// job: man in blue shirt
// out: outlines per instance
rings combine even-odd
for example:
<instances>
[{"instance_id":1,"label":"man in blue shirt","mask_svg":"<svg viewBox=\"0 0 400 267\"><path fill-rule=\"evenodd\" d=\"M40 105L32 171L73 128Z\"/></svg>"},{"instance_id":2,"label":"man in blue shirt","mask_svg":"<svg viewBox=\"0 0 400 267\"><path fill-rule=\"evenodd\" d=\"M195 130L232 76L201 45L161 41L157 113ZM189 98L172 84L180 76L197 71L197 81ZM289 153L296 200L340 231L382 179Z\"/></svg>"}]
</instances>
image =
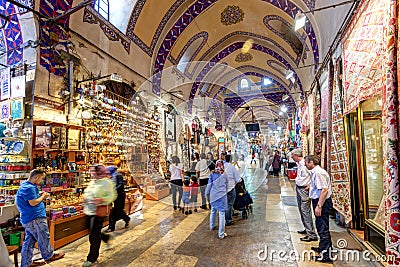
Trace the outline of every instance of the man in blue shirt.
<instances>
[{"instance_id":1,"label":"man in blue shirt","mask_svg":"<svg viewBox=\"0 0 400 267\"><path fill-rule=\"evenodd\" d=\"M313 155L305 156L305 164L310 173L311 180L310 185L309 195L312 200L312 203L314 210L317 231L320 238L319 247L312 247L313 250L321 254L319 257L314 260L326 263L332 263L332 259L330 257L330 251L332 248L332 243L329 228L329 216L333 206L331 198L331 180L329 174L324 169L319 166L319 159Z\"/></svg>"},{"instance_id":2,"label":"man in blue shirt","mask_svg":"<svg viewBox=\"0 0 400 267\"><path fill-rule=\"evenodd\" d=\"M47 262L57 260L63 257L65 253L54 253L50 243L50 237L46 217L46 209L43 200L49 197L49 193L45 192L40 195L37 185L41 183L46 174L43 170L36 169L31 171L28 180L23 182L17 192L16 199L17 206L20 213L20 219L22 224L25 229L25 237L21 253L22 257L21 262L22 267L43 265L44 263L36 262L32 263L33 251L35 243L38 242L38 246L43 259Z\"/></svg>"}]
</instances>

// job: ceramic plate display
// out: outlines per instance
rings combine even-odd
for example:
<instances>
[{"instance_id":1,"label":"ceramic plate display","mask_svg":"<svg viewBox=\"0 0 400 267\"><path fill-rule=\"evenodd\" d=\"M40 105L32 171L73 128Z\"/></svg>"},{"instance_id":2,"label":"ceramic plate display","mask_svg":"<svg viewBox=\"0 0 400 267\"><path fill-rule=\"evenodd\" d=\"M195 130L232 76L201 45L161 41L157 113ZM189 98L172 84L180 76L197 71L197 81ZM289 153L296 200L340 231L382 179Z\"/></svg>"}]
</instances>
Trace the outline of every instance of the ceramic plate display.
<instances>
[{"instance_id":1,"label":"ceramic plate display","mask_svg":"<svg viewBox=\"0 0 400 267\"><path fill-rule=\"evenodd\" d=\"M24 148L24 142L20 141L15 141L13 147L12 151L13 151L14 154L18 154L22 152Z\"/></svg>"}]
</instances>

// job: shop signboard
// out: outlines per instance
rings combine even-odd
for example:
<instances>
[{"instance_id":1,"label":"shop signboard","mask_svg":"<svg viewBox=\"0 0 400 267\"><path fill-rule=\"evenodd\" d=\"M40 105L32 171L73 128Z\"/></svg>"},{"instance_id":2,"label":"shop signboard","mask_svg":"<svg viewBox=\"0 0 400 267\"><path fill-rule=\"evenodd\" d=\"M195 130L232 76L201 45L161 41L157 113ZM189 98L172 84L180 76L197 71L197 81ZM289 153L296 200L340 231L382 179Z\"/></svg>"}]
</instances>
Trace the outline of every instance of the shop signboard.
<instances>
[{"instance_id":1,"label":"shop signboard","mask_svg":"<svg viewBox=\"0 0 400 267\"><path fill-rule=\"evenodd\" d=\"M10 98L10 70L8 67L0 72L0 84L1 90L0 95L0 99L3 100Z\"/></svg>"},{"instance_id":2,"label":"shop signboard","mask_svg":"<svg viewBox=\"0 0 400 267\"><path fill-rule=\"evenodd\" d=\"M25 119L24 118L24 109L23 98L19 98L17 99L12 99L11 104L11 117L15 120Z\"/></svg>"},{"instance_id":3,"label":"shop signboard","mask_svg":"<svg viewBox=\"0 0 400 267\"><path fill-rule=\"evenodd\" d=\"M19 76L15 77L12 77L11 80L11 97L14 98L21 98L25 97L25 76Z\"/></svg>"},{"instance_id":4,"label":"shop signboard","mask_svg":"<svg viewBox=\"0 0 400 267\"><path fill-rule=\"evenodd\" d=\"M1 115L0 119L1 121L8 120L10 116L10 102L11 101L8 100L0 102L1 111Z\"/></svg>"}]
</instances>

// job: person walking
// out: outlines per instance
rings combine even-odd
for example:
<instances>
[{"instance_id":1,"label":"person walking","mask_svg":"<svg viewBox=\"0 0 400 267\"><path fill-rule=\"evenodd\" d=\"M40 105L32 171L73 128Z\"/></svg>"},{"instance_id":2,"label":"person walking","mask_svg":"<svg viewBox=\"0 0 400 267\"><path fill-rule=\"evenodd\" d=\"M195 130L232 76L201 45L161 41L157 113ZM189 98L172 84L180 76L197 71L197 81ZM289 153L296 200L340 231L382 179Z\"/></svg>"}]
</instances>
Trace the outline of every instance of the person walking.
<instances>
[{"instance_id":1,"label":"person walking","mask_svg":"<svg viewBox=\"0 0 400 267\"><path fill-rule=\"evenodd\" d=\"M210 172L208 164L206 158L206 154L202 153L200 155L200 159L201 159L197 164L195 168L196 172L196 176L199 182L200 189L201 195L202 203L200 207L202 209L207 209L207 205L206 198L205 190L208 183L208 180L210 176Z\"/></svg>"},{"instance_id":2,"label":"person walking","mask_svg":"<svg viewBox=\"0 0 400 267\"><path fill-rule=\"evenodd\" d=\"M261 148L258 153L259 162L259 166L260 168L264 168L264 152Z\"/></svg>"},{"instance_id":3,"label":"person walking","mask_svg":"<svg viewBox=\"0 0 400 267\"><path fill-rule=\"evenodd\" d=\"M207 156L207 164L210 171L211 172L213 172L215 168L215 165L216 161L215 161L212 153L210 152L208 152L206 156Z\"/></svg>"},{"instance_id":4,"label":"person walking","mask_svg":"<svg viewBox=\"0 0 400 267\"><path fill-rule=\"evenodd\" d=\"M216 214L218 210L219 216L218 238L223 239L228 235L225 232L225 212L228 207L227 200L228 178L226 174L224 174L224 165L222 161L217 161L214 172L210 176L208 184L207 183L206 194L209 195L211 208L210 221L210 230L215 230L215 224Z\"/></svg>"},{"instance_id":5,"label":"person walking","mask_svg":"<svg viewBox=\"0 0 400 267\"><path fill-rule=\"evenodd\" d=\"M272 163L273 171L273 175L275 176L279 176L279 173L281 169L281 158L279 154L279 152L280 151L276 150L275 151L274 157Z\"/></svg>"},{"instance_id":6,"label":"person walking","mask_svg":"<svg viewBox=\"0 0 400 267\"><path fill-rule=\"evenodd\" d=\"M50 236L47 222L46 209L43 199L44 200L51 195L47 192L43 192L40 196L38 187L46 175L45 171L39 169L35 169L30 172L29 177L26 181L22 182L16 194L16 202L18 210L20 214L20 220L25 230L25 236L21 252L21 266L23 267L43 265L45 263L32 262L33 252L36 241L41 254L46 263L60 259L64 257L65 253L54 253L53 249L50 244Z\"/></svg>"},{"instance_id":7,"label":"person walking","mask_svg":"<svg viewBox=\"0 0 400 267\"><path fill-rule=\"evenodd\" d=\"M320 241L318 247L310 247L316 252L320 253L320 257L315 258L316 261L327 263L332 263L332 260L329 256L329 252L332 248L332 243L329 228L329 216L333 207L331 196L332 189L331 188L331 179L328 173L324 169L319 166L319 159L313 155L305 156L305 164L310 173L311 178L309 195L312 201L315 217L316 226Z\"/></svg>"},{"instance_id":8,"label":"person walking","mask_svg":"<svg viewBox=\"0 0 400 267\"><path fill-rule=\"evenodd\" d=\"M226 226L229 226L234 224L232 220L233 210L233 206L236 196L235 185L241 181L241 179L237 169L231 164L231 155L226 155L225 157L225 161L224 166L226 176L227 174L228 180L228 187L227 191L228 191L227 195L228 207L225 214Z\"/></svg>"},{"instance_id":9,"label":"person walking","mask_svg":"<svg viewBox=\"0 0 400 267\"><path fill-rule=\"evenodd\" d=\"M314 227L312 219L311 208L311 200L309 196L310 181L310 173L305 165L305 161L302 156L302 149L294 149L291 153L291 157L297 164L297 175L295 180L296 186L297 203L302 222L305 229L297 232L306 236L299 239L302 241L309 242L318 240Z\"/></svg>"},{"instance_id":10,"label":"person walking","mask_svg":"<svg viewBox=\"0 0 400 267\"><path fill-rule=\"evenodd\" d=\"M182 210L181 206L181 202L183 191L182 187L183 185L184 176L183 171L183 167L181 163L180 165L180 160L177 156L173 156L172 159L172 163L169 170L171 174L171 179L170 179L172 195L173 204L174 210L178 210L176 209ZM178 201L177 198L177 192L178 194Z\"/></svg>"},{"instance_id":11,"label":"person walking","mask_svg":"<svg viewBox=\"0 0 400 267\"><path fill-rule=\"evenodd\" d=\"M116 162L116 166L110 166L106 168L110 173L111 179L115 184L117 194L117 198L114 202L113 207L111 213L109 217L109 224L108 228L105 232L113 232L115 229L116 222L122 218L125 222L125 228L129 227L130 218L124 210L125 204L126 193L125 192L123 176L118 172L117 166L120 165L120 162Z\"/></svg>"},{"instance_id":12,"label":"person walking","mask_svg":"<svg viewBox=\"0 0 400 267\"><path fill-rule=\"evenodd\" d=\"M108 214L99 214L100 205L101 206L108 209L111 203L117 198L117 194L114 183L110 180L110 174L106 167L100 164L96 164L90 167L90 174L92 178L84 192L84 213L88 216L89 226L89 237L90 249L86 261L83 262L82 266L85 267L91 266L98 260L101 241L108 243L110 236L101 232L105 218Z\"/></svg>"}]
</instances>

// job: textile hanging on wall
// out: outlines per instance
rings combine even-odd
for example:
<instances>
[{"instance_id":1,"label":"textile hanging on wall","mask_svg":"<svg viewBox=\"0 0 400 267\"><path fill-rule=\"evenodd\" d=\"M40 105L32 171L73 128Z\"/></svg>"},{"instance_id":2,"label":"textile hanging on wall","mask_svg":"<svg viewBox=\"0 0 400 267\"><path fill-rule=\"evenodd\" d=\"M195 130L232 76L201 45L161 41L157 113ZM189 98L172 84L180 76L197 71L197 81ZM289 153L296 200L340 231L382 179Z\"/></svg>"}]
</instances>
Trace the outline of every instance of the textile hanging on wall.
<instances>
[{"instance_id":1,"label":"textile hanging on wall","mask_svg":"<svg viewBox=\"0 0 400 267\"><path fill-rule=\"evenodd\" d=\"M310 126L308 136L308 140L309 154L314 154L314 140L315 142L314 133L314 127L315 123L314 116L314 93L312 93L308 98L308 108L309 124Z\"/></svg>"},{"instance_id":2,"label":"textile hanging on wall","mask_svg":"<svg viewBox=\"0 0 400 267\"><path fill-rule=\"evenodd\" d=\"M321 112L321 125L320 130L324 132L327 131L328 122L328 118L330 113L330 109L329 105L330 101L330 91L328 78L327 77L322 81L321 86Z\"/></svg>"},{"instance_id":3,"label":"textile hanging on wall","mask_svg":"<svg viewBox=\"0 0 400 267\"><path fill-rule=\"evenodd\" d=\"M39 29L41 38L40 53L40 64L46 68L50 72L58 76L63 76L66 72L67 68L62 59L61 55L61 51L64 51L68 53L68 48L67 43L69 38L69 34L65 29L69 24L69 16L60 19L55 23L46 19L39 19ZM48 17L53 18L62 14L71 9L73 0L66 0L62 1L54 0L40 0L40 13Z\"/></svg>"},{"instance_id":4,"label":"textile hanging on wall","mask_svg":"<svg viewBox=\"0 0 400 267\"><path fill-rule=\"evenodd\" d=\"M330 159L332 183L332 200L335 209L341 213L344 217L346 224L352 220L350 184L348 166L348 156L346 146L346 141L344 128L343 115L341 103L340 90L336 74L333 85L332 106L332 124L330 150L331 155Z\"/></svg>"},{"instance_id":5,"label":"textile hanging on wall","mask_svg":"<svg viewBox=\"0 0 400 267\"><path fill-rule=\"evenodd\" d=\"M300 132L302 133L306 133L309 131L310 127L309 110L308 103L309 102L305 101L301 104L301 112L300 117L301 115L301 127Z\"/></svg>"},{"instance_id":6,"label":"textile hanging on wall","mask_svg":"<svg viewBox=\"0 0 400 267\"><path fill-rule=\"evenodd\" d=\"M400 253L399 249L400 243L400 219L399 200L400 198L398 157L399 153L399 134L398 130L399 126L399 94L397 84L400 79L400 73L397 71L397 78L395 69L399 69L400 56L398 48L400 44L398 38L396 43L396 38L398 26L399 5L398 1L391 1L385 1L381 5L387 8L387 16L384 21L388 23L384 35L385 39L384 41L386 49L384 56L385 60L383 64L384 78L384 86L382 102L382 123L383 129L382 134L383 158L385 171L384 182L385 202L386 214L385 224L386 256L393 255L395 259L389 258L387 262L389 266L400 266ZM397 67L395 63L397 56Z\"/></svg>"},{"instance_id":7,"label":"textile hanging on wall","mask_svg":"<svg viewBox=\"0 0 400 267\"><path fill-rule=\"evenodd\" d=\"M314 141L314 155L321 157L322 147L322 141L321 126L320 121L321 123L321 100L319 92L317 91L314 95L314 118L313 116L314 124L314 131L313 135Z\"/></svg>"},{"instance_id":8,"label":"textile hanging on wall","mask_svg":"<svg viewBox=\"0 0 400 267\"><path fill-rule=\"evenodd\" d=\"M383 4L381 0L370 0L363 1L359 10L342 39L344 42L343 48L344 70L344 113L346 114L358 107L359 103L374 96L377 92L381 92L383 88L383 78L384 74L382 66L383 62L383 55L386 47L383 41L383 31L386 17L387 5Z\"/></svg>"}]
</instances>

